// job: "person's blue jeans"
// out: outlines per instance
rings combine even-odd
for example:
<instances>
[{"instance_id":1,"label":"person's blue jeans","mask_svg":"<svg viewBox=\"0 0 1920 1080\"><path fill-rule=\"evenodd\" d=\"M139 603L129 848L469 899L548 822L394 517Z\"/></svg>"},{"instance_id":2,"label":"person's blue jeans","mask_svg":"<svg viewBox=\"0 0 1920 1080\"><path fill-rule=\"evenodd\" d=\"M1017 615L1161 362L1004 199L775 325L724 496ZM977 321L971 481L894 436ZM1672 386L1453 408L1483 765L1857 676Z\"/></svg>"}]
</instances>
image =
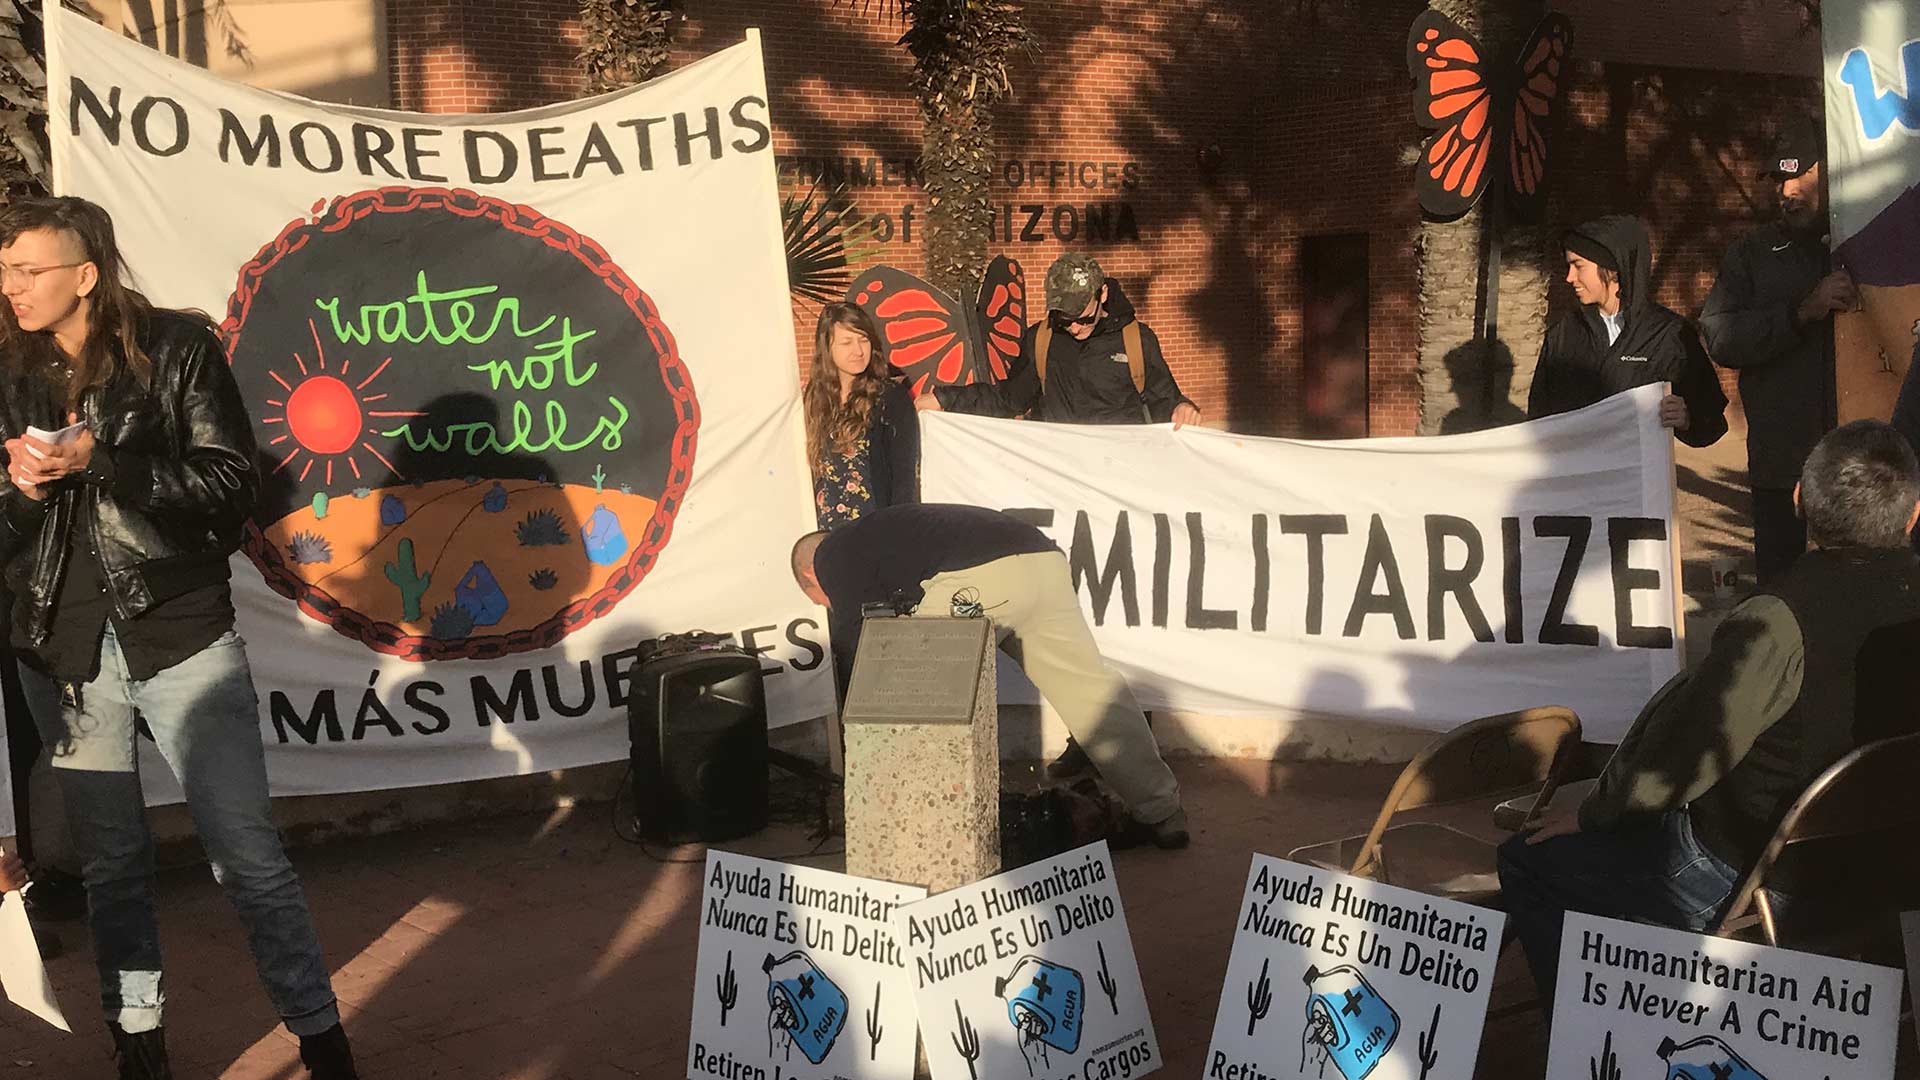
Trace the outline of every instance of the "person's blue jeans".
<instances>
[{"instance_id":1,"label":"person's blue jeans","mask_svg":"<svg viewBox=\"0 0 1920 1080\"><path fill-rule=\"evenodd\" d=\"M81 859L105 1013L130 1033L158 1028L164 999L157 925L151 886L155 857L135 761L137 721L144 719L158 749L179 780L215 878L239 912L260 977L289 1030L296 1035L319 1034L339 1022L338 1008L301 887L270 818L267 781L257 718L257 701L242 640L232 630L188 659L146 680L133 680L110 625L102 642L99 674L65 699L57 717L40 718Z\"/></svg>"},{"instance_id":2,"label":"person's blue jeans","mask_svg":"<svg viewBox=\"0 0 1920 1080\"><path fill-rule=\"evenodd\" d=\"M1684 809L1651 821L1606 830L1582 831L1529 845L1525 832L1509 839L1498 849L1498 871L1508 922L1521 942L1540 994L1550 1013L1556 978L1564 916L1568 910L1617 919L1649 922L1698 933L1711 927L1743 876L1698 843Z\"/></svg>"}]
</instances>

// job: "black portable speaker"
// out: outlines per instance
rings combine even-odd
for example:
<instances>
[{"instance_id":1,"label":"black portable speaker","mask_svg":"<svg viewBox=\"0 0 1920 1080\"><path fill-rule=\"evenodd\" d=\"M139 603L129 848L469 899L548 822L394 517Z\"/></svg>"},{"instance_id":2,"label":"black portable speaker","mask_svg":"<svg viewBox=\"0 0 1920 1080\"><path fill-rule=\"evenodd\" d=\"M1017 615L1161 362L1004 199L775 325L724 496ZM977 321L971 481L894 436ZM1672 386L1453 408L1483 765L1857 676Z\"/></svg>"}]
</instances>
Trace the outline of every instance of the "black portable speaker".
<instances>
[{"instance_id":1,"label":"black portable speaker","mask_svg":"<svg viewBox=\"0 0 1920 1080\"><path fill-rule=\"evenodd\" d=\"M723 841L760 831L768 821L768 734L763 678L758 661L719 635L683 635L644 645L628 705L633 792L641 836L662 842Z\"/></svg>"}]
</instances>

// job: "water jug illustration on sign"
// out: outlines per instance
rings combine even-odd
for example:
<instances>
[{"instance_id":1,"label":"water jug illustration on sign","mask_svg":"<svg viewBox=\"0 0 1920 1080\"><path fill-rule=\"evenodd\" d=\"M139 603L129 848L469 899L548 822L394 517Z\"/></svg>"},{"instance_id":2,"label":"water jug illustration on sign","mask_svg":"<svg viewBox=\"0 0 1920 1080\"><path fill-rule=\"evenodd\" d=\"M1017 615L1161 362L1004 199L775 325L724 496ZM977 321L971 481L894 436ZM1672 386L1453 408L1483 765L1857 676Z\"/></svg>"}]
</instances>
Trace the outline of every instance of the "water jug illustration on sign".
<instances>
[{"instance_id":1,"label":"water jug illustration on sign","mask_svg":"<svg viewBox=\"0 0 1920 1080\"><path fill-rule=\"evenodd\" d=\"M1721 1039L1713 1036L1700 1036L1684 1043L1676 1043L1670 1037L1664 1037L1655 1053L1668 1064L1664 1080L1766 1080L1763 1074L1755 1069Z\"/></svg>"},{"instance_id":2,"label":"water jug illustration on sign","mask_svg":"<svg viewBox=\"0 0 1920 1080\"><path fill-rule=\"evenodd\" d=\"M812 1064L821 1064L831 1050L844 1025L848 1009L847 997L802 951L794 951L779 959L767 953L762 970L768 975L769 1035L770 1056L779 1047L787 1057L796 1045Z\"/></svg>"},{"instance_id":3,"label":"water jug illustration on sign","mask_svg":"<svg viewBox=\"0 0 1920 1080\"><path fill-rule=\"evenodd\" d=\"M1035 1058L1046 1063L1048 1047L1070 1054L1076 1052L1081 1040L1084 1002L1084 980L1078 972L1032 956L1019 959L1007 976L996 980L995 994L1006 1001L1010 1024L1021 1034L1021 1049L1031 1072Z\"/></svg>"},{"instance_id":4,"label":"water jug illustration on sign","mask_svg":"<svg viewBox=\"0 0 1920 1080\"><path fill-rule=\"evenodd\" d=\"M1323 973L1311 964L1302 977L1308 988L1301 1071L1305 1073L1310 1049L1322 1066L1330 1059L1344 1080L1363 1080L1386 1056L1401 1029L1398 1015L1355 967L1343 965Z\"/></svg>"}]
</instances>

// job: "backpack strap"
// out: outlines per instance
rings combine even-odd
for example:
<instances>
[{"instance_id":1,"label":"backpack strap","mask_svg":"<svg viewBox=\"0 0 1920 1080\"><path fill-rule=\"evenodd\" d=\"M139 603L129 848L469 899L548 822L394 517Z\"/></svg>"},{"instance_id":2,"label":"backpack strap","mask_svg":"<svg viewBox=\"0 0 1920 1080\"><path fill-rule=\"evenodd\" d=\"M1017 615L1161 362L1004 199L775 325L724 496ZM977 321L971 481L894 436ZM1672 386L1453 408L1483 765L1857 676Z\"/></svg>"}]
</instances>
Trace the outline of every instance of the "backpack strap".
<instances>
[{"instance_id":1,"label":"backpack strap","mask_svg":"<svg viewBox=\"0 0 1920 1080\"><path fill-rule=\"evenodd\" d=\"M1042 391L1044 393L1048 354L1054 331L1050 321L1043 321L1036 332L1034 345L1035 351L1034 363Z\"/></svg>"},{"instance_id":2,"label":"backpack strap","mask_svg":"<svg viewBox=\"0 0 1920 1080\"><path fill-rule=\"evenodd\" d=\"M1140 322L1136 320L1126 324L1123 329L1123 344L1127 359L1130 377L1137 393L1144 395L1146 381L1144 359L1144 349Z\"/></svg>"}]
</instances>

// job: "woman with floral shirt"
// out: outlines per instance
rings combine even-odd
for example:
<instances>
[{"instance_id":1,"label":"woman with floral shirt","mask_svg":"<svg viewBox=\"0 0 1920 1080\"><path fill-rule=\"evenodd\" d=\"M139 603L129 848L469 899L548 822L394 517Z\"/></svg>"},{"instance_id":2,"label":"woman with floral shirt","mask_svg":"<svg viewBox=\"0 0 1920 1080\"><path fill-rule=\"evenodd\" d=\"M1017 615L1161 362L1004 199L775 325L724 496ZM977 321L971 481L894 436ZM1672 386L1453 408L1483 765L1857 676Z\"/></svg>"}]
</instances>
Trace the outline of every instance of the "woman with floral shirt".
<instances>
[{"instance_id":1,"label":"woman with floral shirt","mask_svg":"<svg viewBox=\"0 0 1920 1080\"><path fill-rule=\"evenodd\" d=\"M834 529L892 504L919 503L919 428L911 393L893 377L873 318L853 304L835 303L823 308L816 327L814 355L803 397L808 454L814 480L816 519L821 529ZM852 672L853 648L835 639L833 652L837 687L843 696Z\"/></svg>"},{"instance_id":2,"label":"woman with floral shirt","mask_svg":"<svg viewBox=\"0 0 1920 1080\"><path fill-rule=\"evenodd\" d=\"M820 528L832 529L885 506L919 502L919 432L911 395L891 374L877 328L867 314L852 304L827 304L817 322L814 357L803 397L809 458L814 478L816 516Z\"/></svg>"}]
</instances>

